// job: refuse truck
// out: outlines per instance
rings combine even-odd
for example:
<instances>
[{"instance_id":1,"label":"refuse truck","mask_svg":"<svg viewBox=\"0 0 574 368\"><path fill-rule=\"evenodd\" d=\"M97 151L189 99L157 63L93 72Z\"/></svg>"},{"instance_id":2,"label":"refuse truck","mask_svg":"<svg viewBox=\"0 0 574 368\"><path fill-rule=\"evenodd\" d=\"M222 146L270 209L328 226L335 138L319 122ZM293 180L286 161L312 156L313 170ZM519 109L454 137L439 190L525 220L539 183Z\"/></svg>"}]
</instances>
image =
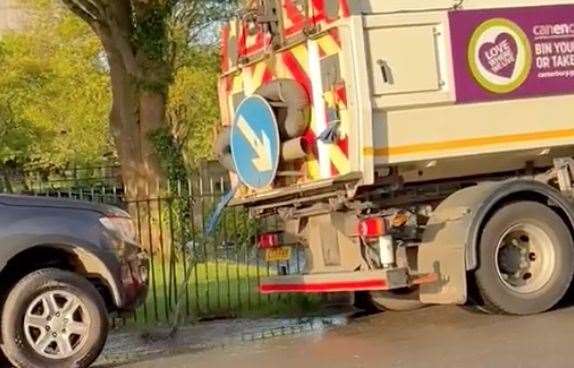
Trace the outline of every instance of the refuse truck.
<instances>
[{"instance_id":1,"label":"refuse truck","mask_svg":"<svg viewBox=\"0 0 574 368\"><path fill-rule=\"evenodd\" d=\"M304 268L300 274L278 273L260 281L261 293L353 293L358 300L381 309L400 310L413 309L428 304L464 304L470 301L491 312L519 315L539 313L554 307L571 287L574 269L574 0L256 0L245 2L237 16L226 23L221 32L222 73L218 83L222 122L214 148L220 162L229 170L235 190L229 205L246 207L255 219L278 216L282 221L281 231L260 234L257 243L268 262L287 262L296 246L304 249Z\"/></svg>"}]
</instances>

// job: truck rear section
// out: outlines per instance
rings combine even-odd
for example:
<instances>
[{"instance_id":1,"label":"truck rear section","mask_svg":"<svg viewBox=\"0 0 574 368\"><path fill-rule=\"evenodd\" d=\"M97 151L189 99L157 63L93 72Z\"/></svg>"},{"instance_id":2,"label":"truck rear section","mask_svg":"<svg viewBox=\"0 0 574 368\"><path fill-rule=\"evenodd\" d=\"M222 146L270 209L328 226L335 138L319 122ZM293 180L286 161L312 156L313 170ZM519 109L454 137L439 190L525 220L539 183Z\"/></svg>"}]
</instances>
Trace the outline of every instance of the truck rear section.
<instances>
[{"instance_id":1,"label":"truck rear section","mask_svg":"<svg viewBox=\"0 0 574 368\"><path fill-rule=\"evenodd\" d=\"M399 1L339 0L310 1L270 0L249 2L238 19L232 20L222 31L222 70L220 96L223 124L215 150L239 188L231 204L248 206L255 217L280 216L284 224L283 231L262 235L258 241L269 259L283 261L290 256L289 247L302 246L305 251L305 269L301 275L280 275L263 280L260 292L360 292L381 308L401 309L429 303L466 303L470 291L490 310L519 314L537 313L552 307L565 294L574 273L571 190L574 143L574 2L557 0L541 4L534 0Z\"/></svg>"}]
</instances>

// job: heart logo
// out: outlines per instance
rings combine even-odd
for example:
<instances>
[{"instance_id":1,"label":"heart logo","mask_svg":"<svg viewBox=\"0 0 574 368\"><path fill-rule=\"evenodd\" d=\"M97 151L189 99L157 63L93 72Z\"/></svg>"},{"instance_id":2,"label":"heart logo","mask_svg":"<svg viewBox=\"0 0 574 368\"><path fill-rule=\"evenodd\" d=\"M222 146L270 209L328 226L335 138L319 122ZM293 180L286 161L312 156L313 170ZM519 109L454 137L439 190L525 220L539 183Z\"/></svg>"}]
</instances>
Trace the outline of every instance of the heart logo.
<instances>
[{"instance_id":1,"label":"heart logo","mask_svg":"<svg viewBox=\"0 0 574 368\"><path fill-rule=\"evenodd\" d=\"M487 42L482 45L479 50L479 55L480 61L483 67L490 72L501 77L509 79L513 76L516 66L518 54L518 45L515 39L511 34L505 32L500 34L496 37L495 42Z\"/></svg>"}]
</instances>

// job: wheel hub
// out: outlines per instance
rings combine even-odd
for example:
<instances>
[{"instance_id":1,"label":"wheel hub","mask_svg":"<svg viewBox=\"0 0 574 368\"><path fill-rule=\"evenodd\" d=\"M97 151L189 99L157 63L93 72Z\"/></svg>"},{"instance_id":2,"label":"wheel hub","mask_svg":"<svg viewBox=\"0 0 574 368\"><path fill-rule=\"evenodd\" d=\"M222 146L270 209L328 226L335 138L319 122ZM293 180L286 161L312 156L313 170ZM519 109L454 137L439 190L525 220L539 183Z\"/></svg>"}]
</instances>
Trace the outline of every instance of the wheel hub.
<instances>
[{"instance_id":1,"label":"wheel hub","mask_svg":"<svg viewBox=\"0 0 574 368\"><path fill-rule=\"evenodd\" d=\"M24 330L27 342L35 351L46 358L55 359L66 359L77 353L85 344L90 328L90 320L85 305L78 296L66 291L49 291L43 293L34 299L27 309L24 319Z\"/></svg>"},{"instance_id":2,"label":"wheel hub","mask_svg":"<svg viewBox=\"0 0 574 368\"><path fill-rule=\"evenodd\" d=\"M48 324L47 326L51 328L49 329L55 333L64 333L66 332L66 328L69 322L69 319L65 317L58 313L50 320L48 320Z\"/></svg>"},{"instance_id":3,"label":"wheel hub","mask_svg":"<svg viewBox=\"0 0 574 368\"><path fill-rule=\"evenodd\" d=\"M549 236L543 229L536 225L532 224L519 224L513 226L505 232L501 238L497 248L497 270L500 278L504 284L512 290L519 293L531 293L539 290L551 279L556 259L552 242Z\"/></svg>"},{"instance_id":4,"label":"wheel hub","mask_svg":"<svg viewBox=\"0 0 574 368\"><path fill-rule=\"evenodd\" d=\"M520 247L512 245L503 247L500 251L499 260L500 269L504 272L510 274L514 274L522 268L524 260Z\"/></svg>"}]
</instances>

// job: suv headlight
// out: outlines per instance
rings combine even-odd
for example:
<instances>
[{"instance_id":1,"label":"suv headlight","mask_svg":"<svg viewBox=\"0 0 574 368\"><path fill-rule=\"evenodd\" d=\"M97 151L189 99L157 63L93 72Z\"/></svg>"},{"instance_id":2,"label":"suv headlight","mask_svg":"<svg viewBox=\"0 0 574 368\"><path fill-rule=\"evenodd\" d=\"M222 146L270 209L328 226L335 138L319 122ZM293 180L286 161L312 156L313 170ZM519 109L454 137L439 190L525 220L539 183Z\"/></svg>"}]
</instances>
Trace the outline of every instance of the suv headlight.
<instances>
[{"instance_id":1,"label":"suv headlight","mask_svg":"<svg viewBox=\"0 0 574 368\"><path fill-rule=\"evenodd\" d=\"M133 243L137 243L137 234L136 229L134 223L130 218L126 217L103 217L99 219L103 226L111 232L117 235L121 240Z\"/></svg>"}]
</instances>

